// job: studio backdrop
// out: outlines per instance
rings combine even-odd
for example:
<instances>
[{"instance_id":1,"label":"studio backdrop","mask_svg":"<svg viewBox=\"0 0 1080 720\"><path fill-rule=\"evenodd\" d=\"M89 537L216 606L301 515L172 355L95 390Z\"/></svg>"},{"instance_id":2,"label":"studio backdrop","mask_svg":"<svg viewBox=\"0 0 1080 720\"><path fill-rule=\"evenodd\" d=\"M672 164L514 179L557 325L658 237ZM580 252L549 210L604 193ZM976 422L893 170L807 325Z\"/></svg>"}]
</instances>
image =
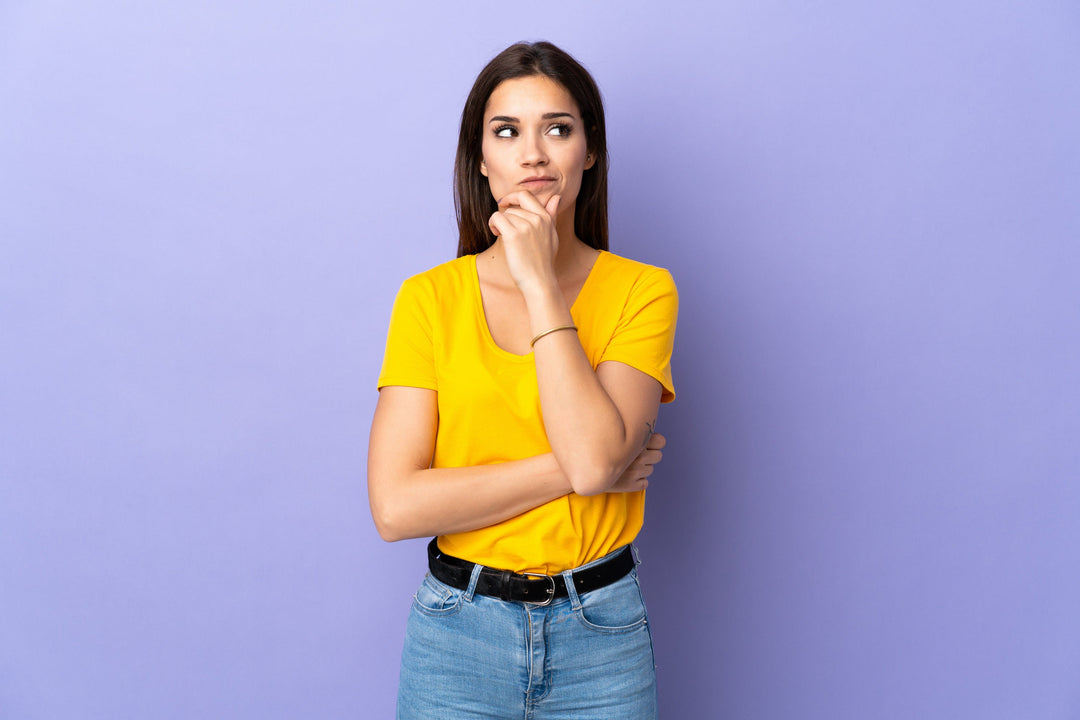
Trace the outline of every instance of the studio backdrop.
<instances>
[{"instance_id":1,"label":"studio backdrop","mask_svg":"<svg viewBox=\"0 0 1080 720\"><path fill-rule=\"evenodd\" d=\"M13 719L392 718L405 616L425 567L424 540L383 544L369 517L365 481L366 445L391 302L402 279L455 256L451 179L459 114L475 74L512 41L549 39L577 56L599 80L607 106L611 163L611 250L672 270L682 298L673 369L678 398L658 419L670 444L649 488L640 570L654 637L663 718L1080 719L1080 6L1070 0L804 3L775 0L568 3L178 2L8 0L0 5L0 717Z\"/></svg>"}]
</instances>

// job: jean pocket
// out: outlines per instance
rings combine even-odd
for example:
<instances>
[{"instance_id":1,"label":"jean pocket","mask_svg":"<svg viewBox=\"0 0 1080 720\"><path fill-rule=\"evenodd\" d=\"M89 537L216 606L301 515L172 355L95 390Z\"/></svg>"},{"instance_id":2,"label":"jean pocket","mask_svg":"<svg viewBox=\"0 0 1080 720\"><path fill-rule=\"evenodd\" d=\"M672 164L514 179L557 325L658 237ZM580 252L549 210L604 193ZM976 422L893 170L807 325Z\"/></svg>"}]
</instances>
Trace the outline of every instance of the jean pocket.
<instances>
[{"instance_id":1,"label":"jean pocket","mask_svg":"<svg viewBox=\"0 0 1080 720\"><path fill-rule=\"evenodd\" d=\"M585 627L597 632L610 634L628 632L644 626L647 621L646 610L637 580L633 572L618 581L580 596L581 606L576 612L577 617Z\"/></svg>"},{"instance_id":2,"label":"jean pocket","mask_svg":"<svg viewBox=\"0 0 1080 720\"><path fill-rule=\"evenodd\" d=\"M444 615L454 612L458 609L464 591L446 585L428 573L414 597L414 606L422 613L433 616Z\"/></svg>"}]
</instances>

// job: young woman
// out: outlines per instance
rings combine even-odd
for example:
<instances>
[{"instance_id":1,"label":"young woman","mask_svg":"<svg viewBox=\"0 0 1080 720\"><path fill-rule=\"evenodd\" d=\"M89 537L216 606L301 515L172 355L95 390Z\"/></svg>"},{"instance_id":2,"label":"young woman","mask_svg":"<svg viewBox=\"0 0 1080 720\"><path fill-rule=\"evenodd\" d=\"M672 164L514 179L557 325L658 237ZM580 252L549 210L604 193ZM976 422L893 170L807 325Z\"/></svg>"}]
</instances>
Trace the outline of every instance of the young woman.
<instances>
[{"instance_id":1,"label":"young woman","mask_svg":"<svg viewBox=\"0 0 1080 720\"><path fill-rule=\"evenodd\" d=\"M657 712L651 638L630 545L643 524L644 490L666 440L652 432L660 403L674 399L670 365L677 309L676 289L669 272L607 253L607 149L601 96L590 74L561 49L544 42L513 45L494 58L479 75L463 109L455 171L459 235L458 258L405 281L394 303L370 440L368 472L370 502L377 529L385 540L431 536L428 573L415 597L406 633L398 701L398 718L653 718Z\"/></svg>"}]
</instances>

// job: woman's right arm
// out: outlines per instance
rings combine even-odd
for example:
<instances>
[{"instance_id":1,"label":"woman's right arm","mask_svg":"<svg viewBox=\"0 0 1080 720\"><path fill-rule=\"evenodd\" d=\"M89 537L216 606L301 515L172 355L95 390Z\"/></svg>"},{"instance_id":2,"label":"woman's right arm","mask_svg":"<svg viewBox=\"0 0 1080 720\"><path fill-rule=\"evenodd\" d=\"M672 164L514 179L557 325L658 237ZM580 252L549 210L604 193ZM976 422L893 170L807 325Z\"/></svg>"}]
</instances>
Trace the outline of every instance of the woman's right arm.
<instances>
[{"instance_id":1,"label":"woman's right arm","mask_svg":"<svg viewBox=\"0 0 1080 720\"><path fill-rule=\"evenodd\" d=\"M384 540L391 541L468 531L498 523L570 493L571 485L551 453L499 464L454 468L431 468L438 423L437 394L434 390L400 386L388 386L381 389L372 425L368 453L368 487L370 504L377 530ZM660 461L664 438L656 434L610 492L629 492L645 489L654 464Z\"/></svg>"}]
</instances>

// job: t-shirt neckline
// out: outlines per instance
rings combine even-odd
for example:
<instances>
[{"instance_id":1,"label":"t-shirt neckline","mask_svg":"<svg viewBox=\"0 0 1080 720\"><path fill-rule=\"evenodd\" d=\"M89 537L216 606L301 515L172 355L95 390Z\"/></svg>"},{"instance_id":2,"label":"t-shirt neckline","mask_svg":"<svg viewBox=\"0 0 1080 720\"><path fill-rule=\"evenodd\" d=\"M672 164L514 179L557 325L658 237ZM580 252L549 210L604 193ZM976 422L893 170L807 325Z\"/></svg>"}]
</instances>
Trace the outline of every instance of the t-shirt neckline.
<instances>
[{"instance_id":1,"label":"t-shirt neckline","mask_svg":"<svg viewBox=\"0 0 1080 720\"><path fill-rule=\"evenodd\" d=\"M477 319L481 329L481 333L489 347L505 357L521 362L526 361L531 361L535 358L533 351L520 355L507 350L496 343L490 331L483 305L483 301L476 262L477 255L473 254L469 263L474 294L474 306ZM599 250L597 255L578 293L570 307L572 314L591 284L597 268L607 251Z\"/></svg>"}]
</instances>

